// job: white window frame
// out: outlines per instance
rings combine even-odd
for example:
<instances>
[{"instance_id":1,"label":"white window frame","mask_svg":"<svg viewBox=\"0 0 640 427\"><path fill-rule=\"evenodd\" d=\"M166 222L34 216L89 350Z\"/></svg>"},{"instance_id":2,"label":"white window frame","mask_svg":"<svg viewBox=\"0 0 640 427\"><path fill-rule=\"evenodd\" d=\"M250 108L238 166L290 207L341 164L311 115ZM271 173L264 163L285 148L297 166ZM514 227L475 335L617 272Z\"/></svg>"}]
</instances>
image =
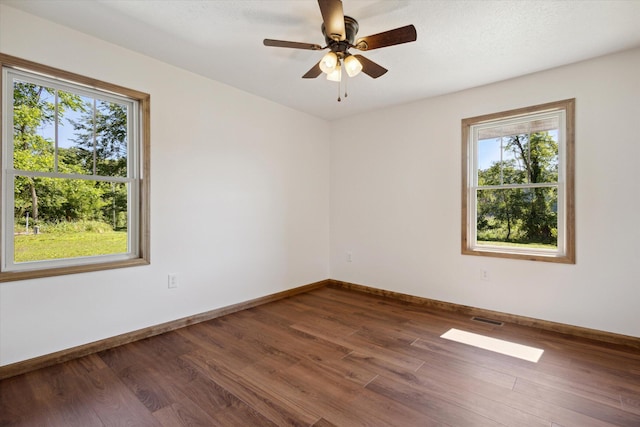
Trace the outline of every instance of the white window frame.
<instances>
[{"instance_id":1,"label":"white window frame","mask_svg":"<svg viewBox=\"0 0 640 427\"><path fill-rule=\"evenodd\" d=\"M2 142L2 173L0 180L2 210L0 222L0 282L132 266L149 264L149 133L149 95L143 93L6 55L0 53L0 65L2 69L0 80L0 93L2 97L0 126ZM31 83L93 98L101 101L119 103L127 106L127 177L58 173L54 167L54 172L18 171L13 168L13 84L14 78ZM14 195L13 184L15 176L41 177L126 183L129 189L127 199L127 249L127 253L15 263L13 259L14 229Z\"/></svg>"},{"instance_id":2,"label":"white window frame","mask_svg":"<svg viewBox=\"0 0 640 427\"><path fill-rule=\"evenodd\" d=\"M462 254L566 263L575 263L574 162L574 129L575 99L561 101L514 110L470 118L462 119ZM557 118L559 122L558 149L558 183L507 184L487 186L478 186L478 157L477 148L479 132L485 129L503 125L512 125L547 118ZM556 187L558 196L557 205L558 230L557 249L541 249L512 246L501 246L477 243L477 191L485 189L507 189L511 188L524 189L543 187Z\"/></svg>"}]
</instances>

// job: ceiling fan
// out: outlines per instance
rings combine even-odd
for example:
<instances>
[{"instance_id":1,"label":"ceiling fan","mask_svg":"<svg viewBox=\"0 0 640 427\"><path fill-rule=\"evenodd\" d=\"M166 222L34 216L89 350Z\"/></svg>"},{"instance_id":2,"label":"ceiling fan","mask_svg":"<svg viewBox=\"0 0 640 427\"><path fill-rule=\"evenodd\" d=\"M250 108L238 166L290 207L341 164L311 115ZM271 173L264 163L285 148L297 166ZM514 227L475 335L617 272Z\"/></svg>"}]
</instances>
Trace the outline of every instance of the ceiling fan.
<instances>
[{"instance_id":1,"label":"ceiling fan","mask_svg":"<svg viewBox=\"0 0 640 427\"><path fill-rule=\"evenodd\" d=\"M326 47L315 44L267 39L263 42L265 46L312 50L318 50L331 49L328 53L301 78L315 78L324 72L329 80L341 82L343 67L350 78L354 77L361 71L375 79L385 74L387 69L359 54L353 55L349 52L349 48L365 51L411 42L417 39L416 29L412 24L384 32L356 39L355 38L359 28L358 22L353 18L344 15L342 0L318 0L323 22L321 26L321 30L326 42Z\"/></svg>"}]
</instances>

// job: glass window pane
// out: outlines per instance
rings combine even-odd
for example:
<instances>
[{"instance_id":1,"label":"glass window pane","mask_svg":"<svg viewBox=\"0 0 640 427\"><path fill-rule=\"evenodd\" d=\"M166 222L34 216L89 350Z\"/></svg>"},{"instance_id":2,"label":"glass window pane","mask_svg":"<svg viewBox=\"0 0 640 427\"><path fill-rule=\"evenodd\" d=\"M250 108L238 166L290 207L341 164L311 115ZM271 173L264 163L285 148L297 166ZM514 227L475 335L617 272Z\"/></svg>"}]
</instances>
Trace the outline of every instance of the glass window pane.
<instances>
[{"instance_id":1,"label":"glass window pane","mask_svg":"<svg viewBox=\"0 0 640 427\"><path fill-rule=\"evenodd\" d=\"M124 183L104 182L102 184L103 190L103 199L105 203L103 209L104 217L103 215L104 221L109 223L115 231L128 231L128 185Z\"/></svg>"},{"instance_id":2,"label":"glass window pane","mask_svg":"<svg viewBox=\"0 0 640 427\"><path fill-rule=\"evenodd\" d=\"M478 185L482 186L489 185L501 185L500 172L501 150L501 145L500 138L489 138L487 139L482 139L477 141L477 161Z\"/></svg>"},{"instance_id":3,"label":"glass window pane","mask_svg":"<svg viewBox=\"0 0 640 427\"><path fill-rule=\"evenodd\" d=\"M13 167L18 170L49 172L53 171L54 155L55 92L53 89L48 88L31 83L14 80L13 87L13 124L14 128L13 161Z\"/></svg>"},{"instance_id":4,"label":"glass window pane","mask_svg":"<svg viewBox=\"0 0 640 427\"><path fill-rule=\"evenodd\" d=\"M93 112L94 98L78 95L69 92L59 91L61 116L59 122L58 144L59 156L59 173L74 173L92 175L94 171L94 116Z\"/></svg>"},{"instance_id":5,"label":"glass window pane","mask_svg":"<svg viewBox=\"0 0 640 427\"><path fill-rule=\"evenodd\" d=\"M98 175L105 176L110 176L127 177L127 165L128 141L127 106L116 103L101 101L97 101L96 106L96 170Z\"/></svg>"},{"instance_id":6,"label":"glass window pane","mask_svg":"<svg viewBox=\"0 0 640 427\"><path fill-rule=\"evenodd\" d=\"M494 189L477 191L477 245L491 245L557 249L557 187L541 187L525 189Z\"/></svg>"},{"instance_id":7,"label":"glass window pane","mask_svg":"<svg viewBox=\"0 0 640 427\"><path fill-rule=\"evenodd\" d=\"M558 153L557 132L540 132L536 133L512 135L503 139L505 149L504 153L505 163L505 184L540 183L556 183L558 178Z\"/></svg>"},{"instance_id":8,"label":"glass window pane","mask_svg":"<svg viewBox=\"0 0 640 427\"><path fill-rule=\"evenodd\" d=\"M14 262L18 263L23 262L128 253L127 224L127 184L70 179L48 178L33 178L18 176L15 181L14 250Z\"/></svg>"},{"instance_id":9,"label":"glass window pane","mask_svg":"<svg viewBox=\"0 0 640 427\"><path fill-rule=\"evenodd\" d=\"M504 184L521 184L528 183L527 164L529 156L528 147L528 134L514 134L502 138L503 152L503 174Z\"/></svg>"},{"instance_id":10,"label":"glass window pane","mask_svg":"<svg viewBox=\"0 0 640 427\"><path fill-rule=\"evenodd\" d=\"M531 134L530 137L531 142L530 147L530 162L531 168L530 183L553 183L558 182L558 130L550 132L540 132Z\"/></svg>"}]
</instances>

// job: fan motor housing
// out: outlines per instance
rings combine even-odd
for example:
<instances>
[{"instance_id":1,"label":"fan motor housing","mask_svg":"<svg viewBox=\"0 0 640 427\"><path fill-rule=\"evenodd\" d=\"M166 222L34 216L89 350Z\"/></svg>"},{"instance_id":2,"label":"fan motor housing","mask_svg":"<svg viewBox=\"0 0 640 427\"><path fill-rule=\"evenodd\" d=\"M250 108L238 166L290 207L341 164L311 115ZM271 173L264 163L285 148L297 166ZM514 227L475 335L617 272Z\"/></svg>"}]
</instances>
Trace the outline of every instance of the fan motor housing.
<instances>
[{"instance_id":1,"label":"fan motor housing","mask_svg":"<svg viewBox=\"0 0 640 427\"><path fill-rule=\"evenodd\" d=\"M345 30L345 40L341 41L332 38L326 34L326 29L324 23L321 25L321 29L328 47L335 53L345 53L349 47L353 46L354 41L357 33L359 29L359 24L355 19L348 16L344 16Z\"/></svg>"}]
</instances>

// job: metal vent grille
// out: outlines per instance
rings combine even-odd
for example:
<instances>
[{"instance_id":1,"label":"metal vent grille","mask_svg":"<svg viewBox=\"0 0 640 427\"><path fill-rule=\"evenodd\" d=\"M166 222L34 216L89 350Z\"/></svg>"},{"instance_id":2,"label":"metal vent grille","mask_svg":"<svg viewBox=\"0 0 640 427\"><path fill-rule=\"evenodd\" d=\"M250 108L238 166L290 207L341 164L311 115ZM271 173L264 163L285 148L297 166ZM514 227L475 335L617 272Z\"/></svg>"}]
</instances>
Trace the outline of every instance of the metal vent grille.
<instances>
[{"instance_id":1,"label":"metal vent grille","mask_svg":"<svg viewBox=\"0 0 640 427\"><path fill-rule=\"evenodd\" d=\"M498 326L503 326L503 322L497 321L498 320L489 319L475 316L470 319L474 321L486 323Z\"/></svg>"}]
</instances>

